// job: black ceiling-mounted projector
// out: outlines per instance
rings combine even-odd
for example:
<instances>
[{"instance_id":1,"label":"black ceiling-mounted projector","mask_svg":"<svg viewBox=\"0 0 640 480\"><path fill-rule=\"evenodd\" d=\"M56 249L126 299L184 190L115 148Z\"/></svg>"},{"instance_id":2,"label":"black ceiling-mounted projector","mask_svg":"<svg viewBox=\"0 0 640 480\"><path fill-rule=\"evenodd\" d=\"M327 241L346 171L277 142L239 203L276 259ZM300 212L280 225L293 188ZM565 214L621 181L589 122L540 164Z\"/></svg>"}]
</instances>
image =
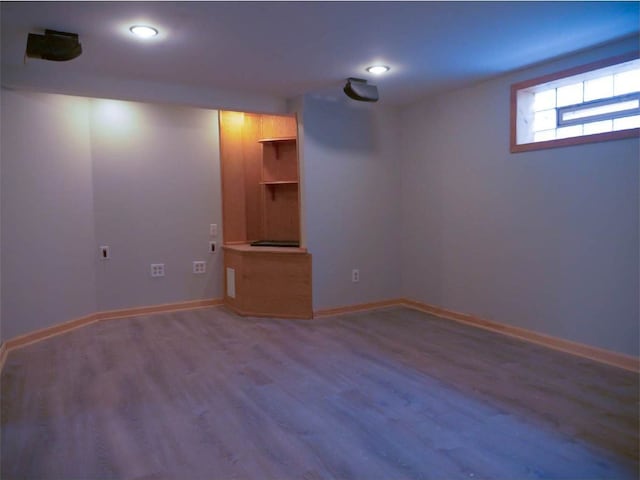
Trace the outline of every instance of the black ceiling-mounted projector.
<instances>
[{"instance_id":1,"label":"black ceiling-mounted projector","mask_svg":"<svg viewBox=\"0 0 640 480\"><path fill-rule=\"evenodd\" d=\"M367 84L367 81L363 79L353 78L348 78L343 90L346 95L351 98L358 101L375 102L379 99L377 87L374 85Z\"/></svg>"},{"instance_id":2,"label":"black ceiling-mounted projector","mask_svg":"<svg viewBox=\"0 0 640 480\"><path fill-rule=\"evenodd\" d=\"M54 61L66 61L71 60L79 56L82 52L82 47L79 41L77 34L50 30L45 30L44 35L29 33L28 36L26 52L26 57Z\"/></svg>"}]
</instances>

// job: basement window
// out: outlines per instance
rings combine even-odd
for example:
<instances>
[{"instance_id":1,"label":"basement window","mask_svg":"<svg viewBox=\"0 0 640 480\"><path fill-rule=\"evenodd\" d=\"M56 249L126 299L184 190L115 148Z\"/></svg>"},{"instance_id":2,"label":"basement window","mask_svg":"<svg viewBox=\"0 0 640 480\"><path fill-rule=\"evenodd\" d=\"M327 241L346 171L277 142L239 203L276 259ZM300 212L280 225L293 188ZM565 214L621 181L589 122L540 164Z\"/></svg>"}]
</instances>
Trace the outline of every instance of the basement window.
<instances>
[{"instance_id":1,"label":"basement window","mask_svg":"<svg viewBox=\"0 0 640 480\"><path fill-rule=\"evenodd\" d=\"M618 139L638 136L640 132L640 60L636 52L511 85L511 152L518 152Z\"/></svg>"}]
</instances>

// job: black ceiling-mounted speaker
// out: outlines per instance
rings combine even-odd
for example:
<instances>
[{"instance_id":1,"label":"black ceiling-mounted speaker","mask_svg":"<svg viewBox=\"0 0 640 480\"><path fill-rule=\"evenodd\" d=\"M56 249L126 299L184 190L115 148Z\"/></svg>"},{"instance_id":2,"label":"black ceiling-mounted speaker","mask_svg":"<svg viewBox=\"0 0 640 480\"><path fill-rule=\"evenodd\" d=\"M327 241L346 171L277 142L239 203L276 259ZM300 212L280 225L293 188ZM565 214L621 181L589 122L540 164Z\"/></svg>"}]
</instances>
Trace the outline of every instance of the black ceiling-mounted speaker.
<instances>
[{"instance_id":1,"label":"black ceiling-mounted speaker","mask_svg":"<svg viewBox=\"0 0 640 480\"><path fill-rule=\"evenodd\" d=\"M358 101L375 102L379 99L377 87L374 85L367 84L367 81L363 79L353 78L348 78L343 90L346 95L351 98Z\"/></svg>"},{"instance_id":2,"label":"black ceiling-mounted speaker","mask_svg":"<svg viewBox=\"0 0 640 480\"><path fill-rule=\"evenodd\" d=\"M26 56L32 58L36 58L53 61L66 61L71 60L79 56L82 52L82 47L79 41L77 34L50 30L45 30L45 34L43 35L29 33L27 43Z\"/></svg>"}]
</instances>

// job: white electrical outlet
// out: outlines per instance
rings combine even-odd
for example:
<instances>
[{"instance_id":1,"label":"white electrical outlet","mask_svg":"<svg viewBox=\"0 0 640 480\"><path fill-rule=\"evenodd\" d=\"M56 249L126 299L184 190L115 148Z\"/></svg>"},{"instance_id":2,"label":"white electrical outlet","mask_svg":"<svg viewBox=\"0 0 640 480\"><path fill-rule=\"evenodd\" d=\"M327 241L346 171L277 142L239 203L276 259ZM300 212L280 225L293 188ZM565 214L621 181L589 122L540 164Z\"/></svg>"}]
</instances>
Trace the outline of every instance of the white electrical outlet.
<instances>
[{"instance_id":1,"label":"white electrical outlet","mask_svg":"<svg viewBox=\"0 0 640 480\"><path fill-rule=\"evenodd\" d=\"M151 268L150 273L151 273L151 277L164 277L165 275L165 265L163 264L151 264Z\"/></svg>"},{"instance_id":2,"label":"white electrical outlet","mask_svg":"<svg viewBox=\"0 0 640 480\"><path fill-rule=\"evenodd\" d=\"M209 253L212 254L216 253L216 242L214 241L210 241L209 244Z\"/></svg>"},{"instance_id":3,"label":"white electrical outlet","mask_svg":"<svg viewBox=\"0 0 640 480\"><path fill-rule=\"evenodd\" d=\"M210 232L209 232L211 237L216 237L218 233L218 231L217 224L210 224Z\"/></svg>"},{"instance_id":4,"label":"white electrical outlet","mask_svg":"<svg viewBox=\"0 0 640 480\"><path fill-rule=\"evenodd\" d=\"M353 269L352 272L352 282L356 283L359 282L360 278L360 274L359 269Z\"/></svg>"},{"instance_id":5,"label":"white electrical outlet","mask_svg":"<svg viewBox=\"0 0 640 480\"><path fill-rule=\"evenodd\" d=\"M108 260L110 257L110 251L109 246L100 246L99 249L100 259L103 260Z\"/></svg>"},{"instance_id":6,"label":"white electrical outlet","mask_svg":"<svg viewBox=\"0 0 640 480\"><path fill-rule=\"evenodd\" d=\"M193 273L196 274L204 274L206 271L206 262L204 261L193 261Z\"/></svg>"}]
</instances>

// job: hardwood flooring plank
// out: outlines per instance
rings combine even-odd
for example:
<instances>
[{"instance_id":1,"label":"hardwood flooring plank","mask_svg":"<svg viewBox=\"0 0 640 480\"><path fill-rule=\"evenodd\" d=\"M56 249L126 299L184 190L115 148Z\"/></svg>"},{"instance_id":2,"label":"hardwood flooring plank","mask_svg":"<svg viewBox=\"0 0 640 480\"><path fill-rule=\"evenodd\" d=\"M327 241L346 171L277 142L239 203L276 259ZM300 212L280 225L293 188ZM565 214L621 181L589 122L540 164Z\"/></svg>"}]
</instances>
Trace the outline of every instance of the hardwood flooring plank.
<instances>
[{"instance_id":1,"label":"hardwood flooring plank","mask_svg":"<svg viewBox=\"0 0 640 480\"><path fill-rule=\"evenodd\" d=\"M7 358L0 382L2 439L0 465L2 478L163 480L172 478L199 479L419 479L638 478L639 375L483 330L398 307L306 321L243 318L218 307L99 322L13 351Z\"/></svg>"}]
</instances>

